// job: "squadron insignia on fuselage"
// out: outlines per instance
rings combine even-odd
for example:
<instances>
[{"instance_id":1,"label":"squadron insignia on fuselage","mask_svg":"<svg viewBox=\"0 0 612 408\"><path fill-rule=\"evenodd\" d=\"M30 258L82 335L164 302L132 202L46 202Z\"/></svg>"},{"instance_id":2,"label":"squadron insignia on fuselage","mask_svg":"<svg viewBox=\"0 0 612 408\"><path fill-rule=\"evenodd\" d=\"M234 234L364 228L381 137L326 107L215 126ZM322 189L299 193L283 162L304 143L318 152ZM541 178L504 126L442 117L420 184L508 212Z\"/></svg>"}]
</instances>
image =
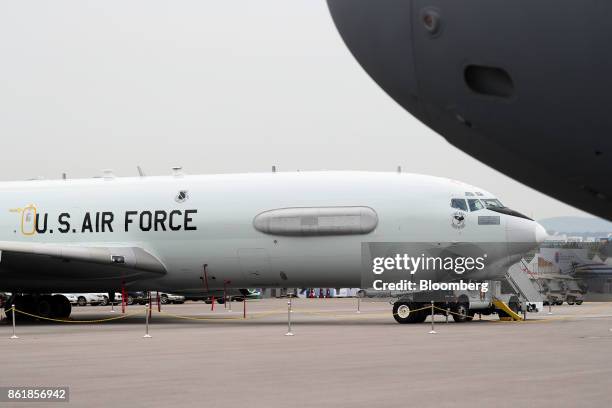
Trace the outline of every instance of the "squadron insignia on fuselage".
<instances>
[{"instance_id":1,"label":"squadron insignia on fuselage","mask_svg":"<svg viewBox=\"0 0 612 408\"><path fill-rule=\"evenodd\" d=\"M186 190L182 190L180 191L179 191L175 198L175 201L178 203L182 203L189 199L188 191Z\"/></svg>"},{"instance_id":2,"label":"squadron insignia on fuselage","mask_svg":"<svg viewBox=\"0 0 612 408\"><path fill-rule=\"evenodd\" d=\"M451 224L453 228L458 229L463 229L465 226L465 213L461 211L457 211L452 214L451 220Z\"/></svg>"}]
</instances>

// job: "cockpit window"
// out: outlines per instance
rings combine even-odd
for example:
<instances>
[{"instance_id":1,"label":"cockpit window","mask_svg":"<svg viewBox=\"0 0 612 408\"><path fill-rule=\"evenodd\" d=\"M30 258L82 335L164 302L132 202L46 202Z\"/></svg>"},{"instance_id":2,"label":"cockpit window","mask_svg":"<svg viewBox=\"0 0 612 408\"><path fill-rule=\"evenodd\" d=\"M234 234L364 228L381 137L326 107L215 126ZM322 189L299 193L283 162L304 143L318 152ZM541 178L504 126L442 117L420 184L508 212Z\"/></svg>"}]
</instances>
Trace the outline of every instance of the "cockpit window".
<instances>
[{"instance_id":1,"label":"cockpit window","mask_svg":"<svg viewBox=\"0 0 612 408\"><path fill-rule=\"evenodd\" d=\"M491 207L498 208L504 208L504 206L499 200L495 199L484 199L482 200L487 208Z\"/></svg>"},{"instance_id":2,"label":"cockpit window","mask_svg":"<svg viewBox=\"0 0 612 408\"><path fill-rule=\"evenodd\" d=\"M451 207L454 208L462 210L467 212L468 211L465 199L451 199Z\"/></svg>"},{"instance_id":3,"label":"cockpit window","mask_svg":"<svg viewBox=\"0 0 612 408\"><path fill-rule=\"evenodd\" d=\"M476 211L477 211L484 208L484 206L479 199L468 199L468 204L471 212Z\"/></svg>"}]
</instances>

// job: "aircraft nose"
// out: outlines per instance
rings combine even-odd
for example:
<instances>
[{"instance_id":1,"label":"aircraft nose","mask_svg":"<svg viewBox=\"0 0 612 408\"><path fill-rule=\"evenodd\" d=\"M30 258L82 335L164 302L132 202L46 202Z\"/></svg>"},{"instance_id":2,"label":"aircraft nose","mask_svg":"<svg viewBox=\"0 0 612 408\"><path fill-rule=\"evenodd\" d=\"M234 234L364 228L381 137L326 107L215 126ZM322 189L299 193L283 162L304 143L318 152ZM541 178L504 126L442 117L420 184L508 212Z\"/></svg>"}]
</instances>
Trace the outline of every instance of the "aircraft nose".
<instances>
[{"instance_id":1,"label":"aircraft nose","mask_svg":"<svg viewBox=\"0 0 612 408\"><path fill-rule=\"evenodd\" d=\"M536 241L537 243L541 243L545 241L548 237L549 236L545 228L540 224L536 222L535 233Z\"/></svg>"},{"instance_id":2,"label":"aircraft nose","mask_svg":"<svg viewBox=\"0 0 612 408\"><path fill-rule=\"evenodd\" d=\"M542 225L532 220L514 216L509 216L506 223L506 231L507 241L510 243L519 243L538 244L544 241L549 236Z\"/></svg>"}]
</instances>

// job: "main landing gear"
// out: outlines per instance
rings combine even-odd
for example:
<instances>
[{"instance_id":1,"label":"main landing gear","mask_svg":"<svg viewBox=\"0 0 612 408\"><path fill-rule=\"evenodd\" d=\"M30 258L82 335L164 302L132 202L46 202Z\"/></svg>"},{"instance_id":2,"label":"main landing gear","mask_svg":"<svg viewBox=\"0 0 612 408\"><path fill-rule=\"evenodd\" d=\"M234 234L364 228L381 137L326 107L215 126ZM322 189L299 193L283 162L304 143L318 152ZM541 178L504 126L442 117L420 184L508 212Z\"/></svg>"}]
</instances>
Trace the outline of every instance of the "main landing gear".
<instances>
[{"instance_id":1,"label":"main landing gear","mask_svg":"<svg viewBox=\"0 0 612 408\"><path fill-rule=\"evenodd\" d=\"M5 306L8 310L13 303L17 311L15 314L16 319L21 320L36 320L36 317L30 316L31 315L52 319L67 319L71 313L71 305L69 300L63 295L57 294L53 295L45 294L14 294L7 302ZM12 320L12 313L7 313L7 318ZM18 313L20 311L25 313Z\"/></svg>"}]
</instances>

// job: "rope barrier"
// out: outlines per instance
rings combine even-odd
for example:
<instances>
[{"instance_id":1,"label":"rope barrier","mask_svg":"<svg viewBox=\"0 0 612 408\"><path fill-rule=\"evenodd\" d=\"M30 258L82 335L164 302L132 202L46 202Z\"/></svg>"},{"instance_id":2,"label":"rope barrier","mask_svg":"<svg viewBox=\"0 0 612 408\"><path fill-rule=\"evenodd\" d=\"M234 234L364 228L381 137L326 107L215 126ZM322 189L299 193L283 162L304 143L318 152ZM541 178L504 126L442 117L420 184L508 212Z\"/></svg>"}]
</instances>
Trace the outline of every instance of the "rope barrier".
<instances>
[{"instance_id":1,"label":"rope barrier","mask_svg":"<svg viewBox=\"0 0 612 408\"><path fill-rule=\"evenodd\" d=\"M330 313L340 312L341 313L353 314L355 311L332 311L328 312L322 311L309 311L298 309L292 309L292 313L297 313L309 315L317 315L326 316ZM431 306L427 306L422 308L416 309L410 309L410 313L415 313L424 310L431 310ZM273 314L283 314L287 311L280 311L278 312L270 312ZM394 316L398 313L393 313ZM261 313L266 313L265 311Z\"/></svg>"},{"instance_id":2,"label":"rope barrier","mask_svg":"<svg viewBox=\"0 0 612 408\"><path fill-rule=\"evenodd\" d=\"M15 312L24 315L39 319L56 322L65 323L100 323L117 320L124 319L128 317L137 315L143 312L138 312L116 316L110 318L90 320L71 320L51 318L37 315L26 312L20 310L15 308Z\"/></svg>"},{"instance_id":3,"label":"rope barrier","mask_svg":"<svg viewBox=\"0 0 612 408\"><path fill-rule=\"evenodd\" d=\"M465 314L454 312L453 311L449 309L449 310L443 308L437 307L439 306L434 306L434 308L443 311L446 315L446 313L450 313L450 314L459 316L464 317L473 318L473 315L471 316L467 314Z\"/></svg>"},{"instance_id":4,"label":"rope barrier","mask_svg":"<svg viewBox=\"0 0 612 408\"><path fill-rule=\"evenodd\" d=\"M424 310L431 310L431 305L430 305L417 309L410 309L410 313L417 312Z\"/></svg>"},{"instance_id":5,"label":"rope barrier","mask_svg":"<svg viewBox=\"0 0 612 408\"><path fill-rule=\"evenodd\" d=\"M274 315L282 315L286 314L286 311L268 311L258 312L252 313L245 318L241 316L215 317L197 317L181 315L174 314L162 311L158 314L168 316L186 320L203 321L212 321L235 320L249 320ZM293 308L292 313L310 314L322 314L321 312L317 312L297 311Z\"/></svg>"},{"instance_id":6,"label":"rope barrier","mask_svg":"<svg viewBox=\"0 0 612 408\"><path fill-rule=\"evenodd\" d=\"M16 308L14 312L37 319L61 323L101 323L123 319L142 314L142 311L124 314L103 319L83 320L72 320L53 318L38 315L23 311ZM186 320L203 320L201 321L210 320L214 321L227 320L245 320L242 316L222 317L196 317L173 314L161 310L158 314ZM270 311L266 312L261 312L252 314L246 318L246 319L250 319L263 317L276 314L284 314L284 311ZM11 312L14 308L4 309L5 314Z\"/></svg>"},{"instance_id":7,"label":"rope barrier","mask_svg":"<svg viewBox=\"0 0 612 408\"><path fill-rule=\"evenodd\" d=\"M252 313L245 318L241 316L209 317L197 317L174 314L163 311L158 312L158 315L172 317L185 320L200 321L224 321L247 320L266 317L273 315L282 315L286 314L286 310L272 310ZM132 316L141 315L144 311L139 311L102 319L84 320L61 319L46 317L26 312L15 308L15 312L27 316L37 319L61 323L101 323L125 319ZM311 311L296 309L292 309L292 313L297 313L305 315L326 316L330 316L329 312L321 311ZM464 317L473 318L473 316L457 312L436 306L434 308L444 313ZM431 305L415 309L411 309L409 313L414 313L426 310L431 312ZM570 319L575 316L565 316L563 317L545 319L545 321ZM13 310L13 307L3 310L6 316ZM353 313L347 310L346 313Z\"/></svg>"},{"instance_id":8,"label":"rope barrier","mask_svg":"<svg viewBox=\"0 0 612 408\"><path fill-rule=\"evenodd\" d=\"M244 320L243 318L238 316L232 317L194 317L181 315L177 315L165 312L166 311L161 311L159 314L186 320L205 321L210 321L237 320Z\"/></svg>"},{"instance_id":9,"label":"rope barrier","mask_svg":"<svg viewBox=\"0 0 612 408\"><path fill-rule=\"evenodd\" d=\"M142 314L142 311L124 314L103 319L83 320L64 319L52 318L38 315L23 311L16 308L14 312L37 319L61 323L101 323L125 319L134 316ZM185 320L200 321L211 321L234 320L245 320L245 318L240 316L224 317L196 317L174 314L163 311L159 311L159 315L167 316ZM287 312L283 310L279 311L266 311L251 313L246 319L262 318L273 315L283 315ZM329 312L320 311L318 312L296 309L292 309L292 313L297 313L305 315L325 316L329 316ZM425 310L431 310L431 306L427 306L416 309L411 309L409 313L414 313ZM4 309L4 313L10 313L13 308Z\"/></svg>"}]
</instances>

